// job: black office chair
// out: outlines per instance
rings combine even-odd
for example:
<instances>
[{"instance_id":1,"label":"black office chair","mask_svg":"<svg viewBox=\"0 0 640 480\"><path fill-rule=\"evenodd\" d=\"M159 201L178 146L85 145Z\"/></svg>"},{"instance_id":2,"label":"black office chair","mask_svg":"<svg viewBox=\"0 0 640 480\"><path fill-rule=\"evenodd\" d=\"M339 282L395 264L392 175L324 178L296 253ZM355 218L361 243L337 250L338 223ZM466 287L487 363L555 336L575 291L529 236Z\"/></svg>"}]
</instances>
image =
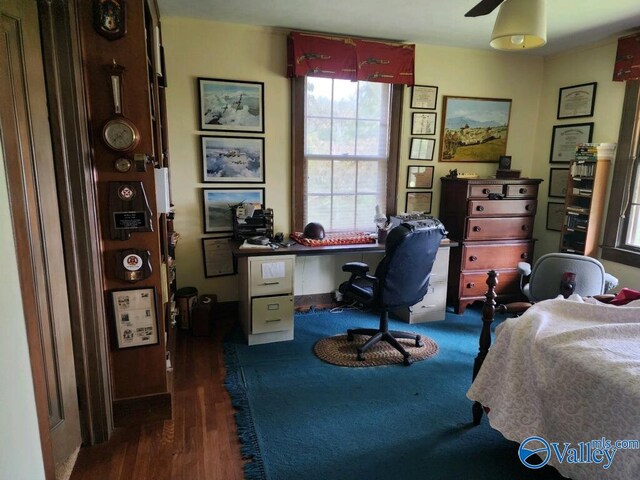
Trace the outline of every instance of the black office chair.
<instances>
[{"instance_id":1,"label":"black office chair","mask_svg":"<svg viewBox=\"0 0 640 480\"><path fill-rule=\"evenodd\" d=\"M385 256L380 262L373 277L368 274L369 268L367 264L360 262L351 262L343 265L342 270L351 274L350 279L340 285L339 290L346 299L352 299L366 306L381 310L379 329L351 329L347 331L348 340L352 341L355 334L371 336L365 344L357 349L359 360L364 360L363 354L374 345L383 340L391 345L403 355L405 365L410 365L410 355L395 338L403 338L413 339L417 347L422 346L419 335L406 332L388 331L388 312L409 307L421 301L427 291L431 271L440 243L447 231L437 218L403 223L390 231L385 244Z\"/></svg>"}]
</instances>

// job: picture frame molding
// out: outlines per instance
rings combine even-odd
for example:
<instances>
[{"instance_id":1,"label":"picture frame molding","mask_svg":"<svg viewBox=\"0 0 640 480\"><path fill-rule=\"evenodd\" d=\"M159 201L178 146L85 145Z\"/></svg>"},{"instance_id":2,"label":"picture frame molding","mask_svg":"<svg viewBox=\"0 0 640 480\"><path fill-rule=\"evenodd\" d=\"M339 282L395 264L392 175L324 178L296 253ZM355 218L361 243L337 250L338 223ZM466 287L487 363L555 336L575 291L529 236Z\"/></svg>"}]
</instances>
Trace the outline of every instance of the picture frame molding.
<instances>
[{"instance_id":1,"label":"picture frame molding","mask_svg":"<svg viewBox=\"0 0 640 480\"><path fill-rule=\"evenodd\" d=\"M556 231L561 232L564 221L564 202L556 202L548 201L547 206L546 229L552 231ZM551 224L550 220L552 220L551 214L551 210L553 205L557 206L561 206L561 212L556 214L558 218L553 219L555 223ZM556 228L558 224L559 222L559 228Z\"/></svg>"},{"instance_id":2,"label":"picture frame molding","mask_svg":"<svg viewBox=\"0 0 640 480\"><path fill-rule=\"evenodd\" d=\"M212 227L208 225L208 214L207 193L210 192L230 193L241 192L250 192L259 191L261 196L260 203L265 206L265 186L261 187L210 187L202 188L202 198L203 232L206 234L220 234L225 233L230 235L233 231L233 225L231 217L231 211L229 214L229 218L230 224L228 228L224 226ZM231 210L230 205L228 210Z\"/></svg>"},{"instance_id":3,"label":"picture frame molding","mask_svg":"<svg viewBox=\"0 0 640 480\"><path fill-rule=\"evenodd\" d=\"M255 133L261 134L265 132L264 120L265 116L264 105L264 82L201 77L197 77L198 101L198 130L209 131ZM246 88L251 85L256 89L257 95L257 103L259 107L259 114L257 115L258 125L241 125L237 124L231 125L217 125L206 122L205 117L206 113L205 111L203 90L207 89L207 85L213 86L217 84L220 89L236 84L238 88ZM242 100L241 96L238 101Z\"/></svg>"},{"instance_id":4,"label":"picture frame molding","mask_svg":"<svg viewBox=\"0 0 640 480\"><path fill-rule=\"evenodd\" d=\"M229 136L217 135L200 135L200 141L202 168L202 183L250 183L265 184L265 179L266 164L265 157L265 137L259 137ZM259 143L260 159L260 173L258 177L224 177L208 177L207 170L207 165L206 148L205 143L207 139L240 140L248 144L255 143ZM236 152L242 148L239 144L238 148L230 150L229 153ZM230 156L229 162L233 162L233 156Z\"/></svg>"},{"instance_id":5,"label":"picture frame molding","mask_svg":"<svg viewBox=\"0 0 640 480\"><path fill-rule=\"evenodd\" d=\"M208 270L208 265L213 261L212 254L207 247L207 243L216 243L222 240L226 240L227 245L233 237L229 235L214 237L205 237L201 238L203 261L203 269L205 278L211 278L223 276L234 275L236 272L236 266L230 244L228 247L228 251L223 252L224 254L228 254L227 262L227 268L221 273L213 273ZM228 264L230 259L230 265Z\"/></svg>"},{"instance_id":6,"label":"picture frame molding","mask_svg":"<svg viewBox=\"0 0 640 480\"><path fill-rule=\"evenodd\" d=\"M410 108L415 109L435 110L437 105L438 86L420 85L413 85L411 95Z\"/></svg>"},{"instance_id":7,"label":"picture frame molding","mask_svg":"<svg viewBox=\"0 0 640 480\"><path fill-rule=\"evenodd\" d=\"M407 168L407 172L406 189L433 189L433 179L435 167L430 165L422 166L424 165L408 165ZM411 169L424 169L425 172L430 170L431 174L430 182L428 186L419 185L413 186L415 187L410 186L411 174L412 176Z\"/></svg>"},{"instance_id":8,"label":"picture frame molding","mask_svg":"<svg viewBox=\"0 0 640 480\"><path fill-rule=\"evenodd\" d=\"M597 87L597 82L591 82L559 88L557 112L557 119L563 119L593 117L594 112L595 102ZM572 103L579 103L585 105L575 105L573 109L574 113L569 113L571 110L568 105ZM572 99L568 97L579 92L579 97Z\"/></svg>"},{"instance_id":9,"label":"picture frame molding","mask_svg":"<svg viewBox=\"0 0 640 480\"><path fill-rule=\"evenodd\" d=\"M135 288L109 290L113 317L113 327L115 331L115 345L117 349L125 349L138 347L142 347L159 344L158 314L157 309L157 296L155 287L137 287ZM150 297L148 305L150 311L151 321L138 326L130 325L123 327L123 315L129 314L126 307L119 307L119 298L128 295L142 295L143 291L149 293ZM138 342L127 344L124 341L125 336L128 335L126 328L132 329L145 327L143 326L150 326L152 341L142 343ZM133 335L135 341L135 335L133 331L129 333Z\"/></svg>"},{"instance_id":10,"label":"picture frame molding","mask_svg":"<svg viewBox=\"0 0 640 480\"><path fill-rule=\"evenodd\" d=\"M411 192L406 192L405 197L405 213L420 212L427 214L430 214L432 209L433 192L429 191L409 191ZM409 208L410 204L410 197L414 197L424 196L423 202L428 200L428 210L413 210Z\"/></svg>"},{"instance_id":11,"label":"picture frame molding","mask_svg":"<svg viewBox=\"0 0 640 480\"><path fill-rule=\"evenodd\" d=\"M560 198L564 198L566 195L566 187L570 169L568 168L550 168L549 178L548 197ZM554 182L554 172L564 172L564 174L558 173L555 175L563 175L563 180L561 177L560 179L556 178ZM560 193L555 188L561 187ZM565 194L562 193L562 186L563 187ZM563 181L563 185L559 184Z\"/></svg>"},{"instance_id":12,"label":"picture frame molding","mask_svg":"<svg viewBox=\"0 0 640 480\"><path fill-rule=\"evenodd\" d=\"M409 155L409 160L419 160L432 161L435 149L435 139L429 138L411 137ZM420 153L421 147L417 144L425 144L425 149L424 156L417 156L423 154Z\"/></svg>"},{"instance_id":13,"label":"picture frame molding","mask_svg":"<svg viewBox=\"0 0 640 480\"><path fill-rule=\"evenodd\" d=\"M577 144L584 143L588 143L592 142L594 125L594 122L585 122L587 123L554 125L552 129L552 136L549 161L551 163L564 164L568 163L575 158L575 149ZM568 130L577 128L578 127L588 127L588 133L587 138L581 138L566 144L560 144L556 145L556 139L561 135L563 130ZM554 159L564 154L568 155L567 160L560 160ZM556 150L558 146L561 150Z\"/></svg>"},{"instance_id":14,"label":"picture frame molding","mask_svg":"<svg viewBox=\"0 0 640 480\"><path fill-rule=\"evenodd\" d=\"M436 112L412 112L411 129L411 135L435 135L436 132L437 114ZM424 130L417 128L421 126L419 120L420 116L424 118L424 123L423 121L425 127L431 127Z\"/></svg>"}]
</instances>

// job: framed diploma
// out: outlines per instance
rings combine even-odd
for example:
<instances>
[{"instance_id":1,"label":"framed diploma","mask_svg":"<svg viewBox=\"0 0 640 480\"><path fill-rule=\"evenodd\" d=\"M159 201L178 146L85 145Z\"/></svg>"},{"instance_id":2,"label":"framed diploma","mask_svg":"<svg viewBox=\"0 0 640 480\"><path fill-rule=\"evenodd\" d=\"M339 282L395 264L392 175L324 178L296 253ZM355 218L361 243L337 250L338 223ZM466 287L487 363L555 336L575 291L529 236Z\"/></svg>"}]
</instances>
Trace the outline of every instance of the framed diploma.
<instances>
[{"instance_id":1,"label":"framed diploma","mask_svg":"<svg viewBox=\"0 0 640 480\"><path fill-rule=\"evenodd\" d=\"M156 295L154 287L112 291L111 296L113 308L117 345L119 349L156 344L159 342L158 335L156 304Z\"/></svg>"},{"instance_id":2,"label":"framed diploma","mask_svg":"<svg viewBox=\"0 0 640 480\"><path fill-rule=\"evenodd\" d=\"M434 86L414 85L412 88L410 108L421 109L435 109L436 106L438 87Z\"/></svg>"},{"instance_id":3,"label":"framed diploma","mask_svg":"<svg viewBox=\"0 0 640 480\"><path fill-rule=\"evenodd\" d=\"M205 278L228 275L233 275L235 272L233 257L229 240L231 237L219 238L202 238L202 244L204 263L204 268Z\"/></svg>"},{"instance_id":4,"label":"framed diploma","mask_svg":"<svg viewBox=\"0 0 640 480\"><path fill-rule=\"evenodd\" d=\"M412 115L412 124L411 135L434 135L436 130L436 122L437 114L434 112L413 112Z\"/></svg>"},{"instance_id":5,"label":"framed diploma","mask_svg":"<svg viewBox=\"0 0 640 480\"><path fill-rule=\"evenodd\" d=\"M569 168L550 168L548 197L559 197L563 198L566 196L568 179L569 175Z\"/></svg>"},{"instance_id":6,"label":"framed diploma","mask_svg":"<svg viewBox=\"0 0 640 480\"><path fill-rule=\"evenodd\" d=\"M578 85L560 88L558 104L557 119L575 118L584 117L593 117L596 92L597 82L592 82Z\"/></svg>"},{"instance_id":7,"label":"framed diploma","mask_svg":"<svg viewBox=\"0 0 640 480\"><path fill-rule=\"evenodd\" d=\"M420 213L431 214L432 192L406 192L406 213Z\"/></svg>"},{"instance_id":8,"label":"framed diploma","mask_svg":"<svg viewBox=\"0 0 640 480\"><path fill-rule=\"evenodd\" d=\"M567 163L575 158L576 146L581 143L588 143L592 141L594 122L589 123L553 126L553 130L551 146L550 159L550 163Z\"/></svg>"}]
</instances>

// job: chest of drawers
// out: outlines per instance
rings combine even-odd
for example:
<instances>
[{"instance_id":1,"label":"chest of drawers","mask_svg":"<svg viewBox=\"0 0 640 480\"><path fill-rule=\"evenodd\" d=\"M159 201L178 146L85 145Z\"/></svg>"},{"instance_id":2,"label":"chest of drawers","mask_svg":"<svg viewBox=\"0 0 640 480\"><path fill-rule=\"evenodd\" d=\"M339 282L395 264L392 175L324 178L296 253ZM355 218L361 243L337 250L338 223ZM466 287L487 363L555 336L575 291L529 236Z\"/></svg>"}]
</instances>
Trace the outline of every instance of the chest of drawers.
<instances>
[{"instance_id":1,"label":"chest of drawers","mask_svg":"<svg viewBox=\"0 0 640 480\"><path fill-rule=\"evenodd\" d=\"M519 278L517 271L517 262L532 260L534 242L532 235L537 205L538 187L542 179L462 179L443 177L440 207L440 219L448 230L450 239L458 242L459 246L451 249L447 294L448 302L454 305L456 313L462 313L468 305L478 300L484 300L486 291L486 272L494 268L500 275L496 292L500 301L508 301L518 299L520 295Z\"/></svg>"}]
</instances>

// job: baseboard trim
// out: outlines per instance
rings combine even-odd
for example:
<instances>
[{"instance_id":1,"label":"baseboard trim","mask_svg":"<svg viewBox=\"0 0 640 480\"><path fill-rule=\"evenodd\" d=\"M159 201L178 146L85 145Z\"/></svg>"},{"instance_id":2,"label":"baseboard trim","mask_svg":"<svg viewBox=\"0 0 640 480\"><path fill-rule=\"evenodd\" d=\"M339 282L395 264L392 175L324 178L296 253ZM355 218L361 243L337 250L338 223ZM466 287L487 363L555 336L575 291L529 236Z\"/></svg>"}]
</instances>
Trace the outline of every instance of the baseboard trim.
<instances>
[{"instance_id":1,"label":"baseboard trim","mask_svg":"<svg viewBox=\"0 0 640 480\"><path fill-rule=\"evenodd\" d=\"M122 427L152 422L154 421L171 419L172 413L172 404L171 395L168 391L163 393L123 399L113 400L113 418L115 427Z\"/></svg>"}]
</instances>

